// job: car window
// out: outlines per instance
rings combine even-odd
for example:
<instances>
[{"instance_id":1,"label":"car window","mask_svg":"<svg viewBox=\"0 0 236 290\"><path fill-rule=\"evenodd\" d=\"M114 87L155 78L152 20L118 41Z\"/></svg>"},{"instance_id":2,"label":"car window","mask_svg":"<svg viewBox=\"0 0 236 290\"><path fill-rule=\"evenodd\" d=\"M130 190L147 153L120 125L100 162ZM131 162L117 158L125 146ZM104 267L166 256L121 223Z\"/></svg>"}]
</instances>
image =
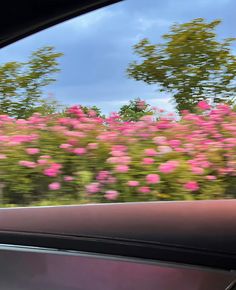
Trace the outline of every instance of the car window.
<instances>
[{"instance_id":1,"label":"car window","mask_svg":"<svg viewBox=\"0 0 236 290\"><path fill-rule=\"evenodd\" d=\"M0 55L0 207L56 205L96 203L211 199L235 199L236 181L236 112L235 106L236 80L235 7L235 0L179 1L127 0L106 7L62 23L19 41L2 49Z\"/></svg>"},{"instance_id":2,"label":"car window","mask_svg":"<svg viewBox=\"0 0 236 290\"><path fill-rule=\"evenodd\" d=\"M76 252L56 251L39 248L32 248L12 246L1 246L0 255L1 270L0 277L0 285L2 289L11 290L18 290L22 289L27 290L38 289L51 290L72 290L76 289L87 290L93 289L102 290L126 290L135 289L140 290L144 289L177 290L209 290L207 289L221 290L225 289L235 278L235 274L229 272L197 268L178 265L172 265L150 262L144 260L119 258L111 256L104 256Z\"/></svg>"}]
</instances>

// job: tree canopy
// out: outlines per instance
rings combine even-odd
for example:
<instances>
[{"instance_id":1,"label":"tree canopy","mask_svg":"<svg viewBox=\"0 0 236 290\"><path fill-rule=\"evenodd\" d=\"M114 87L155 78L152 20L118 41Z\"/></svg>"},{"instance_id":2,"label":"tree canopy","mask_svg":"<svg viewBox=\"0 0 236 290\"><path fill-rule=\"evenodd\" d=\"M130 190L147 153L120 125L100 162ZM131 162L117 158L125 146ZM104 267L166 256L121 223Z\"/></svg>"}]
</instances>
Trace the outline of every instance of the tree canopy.
<instances>
[{"instance_id":1,"label":"tree canopy","mask_svg":"<svg viewBox=\"0 0 236 290\"><path fill-rule=\"evenodd\" d=\"M32 53L27 62L10 62L0 65L0 112L16 118L26 118L34 112L40 111L44 106L45 109L50 106L45 106L47 104L47 100L42 98L42 88L55 81L54 74L60 70L58 66L58 58L62 56L62 53L55 52L54 48L50 46L46 46ZM50 109L52 109L51 102Z\"/></svg>"},{"instance_id":2,"label":"tree canopy","mask_svg":"<svg viewBox=\"0 0 236 290\"><path fill-rule=\"evenodd\" d=\"M157 84L160 91L171 93L175 102L176 108L179 112L186 109L192 111L198 102L204 100L208 100L211 104L224 102L229 103L233 103L236 91L236 57L231 50L232 43L236 38L229 38L219 41L215 30L222 21L218 20L207 22L202 18L198 18L183 24L175 24L170 28L170 32L162 36L163 43L152 44L147 38L142 40L134 46L134 52L140 59L131 63L127 70L129 77L139 81L143 81L149 84Z\"/></svg>"},{"instance_id":3,"label":"tree canopy","mask_svg":"<svg viewBox=\"0 0 236 290\"><path fill-rule=\"evenodd\" d=\"M150 105L145 102L146 101L139 99L141 98L137 98L133 100L130 100L128 104L121 107L119 111L119 115L123 121L137 121L142 117L146 115L152 115L154 114L153 110Z\"/></svg>"}]
</instances>

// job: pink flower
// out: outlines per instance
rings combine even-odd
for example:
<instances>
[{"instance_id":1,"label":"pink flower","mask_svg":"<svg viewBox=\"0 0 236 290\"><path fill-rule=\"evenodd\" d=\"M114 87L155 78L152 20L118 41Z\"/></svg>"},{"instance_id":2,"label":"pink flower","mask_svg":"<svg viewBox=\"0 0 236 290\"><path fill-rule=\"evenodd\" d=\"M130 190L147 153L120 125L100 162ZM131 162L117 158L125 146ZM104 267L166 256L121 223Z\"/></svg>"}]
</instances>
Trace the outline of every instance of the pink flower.
<instances>
[{"instance_id":1,"label":"pink flower","mask_svg":"<svg viewBox=\"0 0 236 290\"><path fill-rule=\"evenodd\" d=\"M44 159L39 159L37 162L39 163L37 164L44 165L48 163L48 161Z\"/></svg>"},{"instance_id":2,"label":"pink flower","mask_svg":"<svg viewBox=\"0 0 236 290\"><path fill-rule=\"evenodd\" d=\"M199 175L204 174L204 169L200 167L194 167L194 165L191 169L193 173Z\"/></svg>"},{"instance_id":3,"label":"pink flower","mask_svg":"<svg viewBox=\"0 0 236 290\"><path fill-rule=\"evenodd\" d=\"M231 109L229 105L225 104L218 104L217 107L218 112L221 113L226 114L230 113Z\"/></svg>"},{"instance_id":4,"label":"pink flower","mask_svg":"<svg viewBox=\"0 0 236 290\"><path fill-rule=\"evenodd\" d=\"M107 159L107 163L111 163L114 164L119 163L120 159L121 158L115 157L111 157Z\"/></svg>"},{"instance_id":5,"label":"pink flower","mask_svg":"<svg viewBox=\"0 0 236 290\"><path fill-rule=\"evenodd\" d=\"M165 145L167 141L167 138L164 136L157 136L159 137L154 137L153 140L155 144L160 145Z\"/></svg>"},{"instance_id":6,"label":"pink flower","mask_svg":"<svg viewBox=\"0 0 236 290\"><path fill-rule=\"evenodd\" d=\"M69 142L68 143L73 146L75 146L77 144L77 140L71 139L67 141Z\"/></svg>"},{"instance_id":7,"label":"pink flower","mask_svg":"<svg viewBox=\"0 0 236 290\"><path fill-rule=\"evenodd\" d=\"M135 187L139 185L139 182L138 181L130 180L129 182L128 180L128 184L127 182L128 186L133 187Z\"/></svg>"},{"instance_id":8,"label":"pink flower","mask_svg":"<svg viewBox=\"0 0 236 290\"><path fill-rule=\"evenodd\" d=\"M110 176L106 181L106 183L112 184L116 183L117 179L114 177Z\"/></svg>"},{"instance_id":9,"label":"pink flower","mask_svg":"<svg viewBox=\"0 0 236 290\"><path fill-rule=\"evenodd\" d=\"M48 186L50 190L57 190L61 188L61 186L59 182L54 182L50 184L48 185L50 186Z\"/></svg>"},{"instance_id":10,"label":"pink flower","mask_svg":"<svg viewBox=\"0 0 236 290\"><path fill-rule=\"evenodd\" d=\"M205 160L206 161L202 161L201 164L201 165L203 168L207 168L210 167L211 163L210 165L210 162Z\"/></svg>"},{"instance_id":11,"label":"pink flower","mask_svg":"<svg viewBox=\"0 0 236 290\"><path fill-rule=\"evenodd\" d=\"M163 146L165 145L161 146L158 146L159 154L165 154L171 152L172 152L172 148L168 146Z\"/></svg>"},{"instance_id":12,"label":"pink flower","mask_svg":"<svg viewBox=\"0 0 236 290\"><path fill-rule=\"evenodd\" d=\"M22 161L19 162L19 165L29 168L35 168L37 166L35 162L27 161L22 160Z\"/></svg>"},{"instance_id":13,"label":"pink flower","mask_svg":"<svg viewBox=\"0 0 236 290\"><path fill-rule=\"evenodd\" d=\"M180 146L181 145L181 141L176 139L171 140L169 141L169 145L175 148Z\"/></svg>"},{"instance_id":14,"label":"pink flower","mask_svg":"<svg viewBox=\"0 0 236 290\"><path fill-rule=\"evenodd\" d=\"M172 172L178 167L179 163L179 162L175 160L172 160L168 161L160 165L159 168L160 172L165 173L170 173Z\"/></svg>"},{"instance_id":15,"label":"pink flower","mask_svg":"<svg viewBox=\"0 0 236 290\"><path fill-rule=\"evenodd\" d=\"M129 164L131 161L131 157L127 156L120 156L122 157L118 158L118 163L123 164Z\"/></svg>"},{"instance_id":16,"label":"pink flower","mask_svg":"<svg viewBox=\"0 0 236 290\"><path fill-rule=\"evenodd\" d=\"M50 167L45 169L43 173L44 173L44 175L51 177L56 177L60 172L61 166L62 168L61 164L55 163L53 163Z\"/></svg>"},{"instance_id":17,"label":"pink flower","mask_svg":"<svg viewBox=\"0 0 236 290\"><path fill-rule=\"evenodd\" d=\"M90 183L92 184L86 185L86 188L87 192L91 194L96 193L100 191L100 184L98 183Z\"/></svg>"},{"instance_id":18,"label":"pink flower","mask_svg":"<svg viewBox=\"0 0 236 290\"><path fill-rule=\"evenodd\" d=\"M176 147L175 150L177 152L185 152L185 149L184 148Z\"/></svg>"},{"instance_id":19,"label":"pink flower","mask_svg":"<svg viewBox=\"0 0 236 290\"><path fill-rule=\"evenodd\" d=\"M141 100L138 100L136 103L136 104L138 108L138 109L142 110L146 108L146 106L147 106L145 101Z\"/></svg>"},{"instance_id":20,"label":"pink flower","mask_svg":"<svg viewBox=\"0 0 236 290\"><path fill-rule=\"evenodd\" d=\"M119 193L115 190L109 190L105 192L105 198L109 200L116 200L119 195Z\"/></svg>"},{"instance_id":21,"label":"pink flower","mask_svg":"<svg viewBox=\"0 0 236 290\"><path fill-rule=\"evenodd\" d=\"M52 157L48 155L43 155L41 156L40 157L40 158L45 159L50 159Z\"/></svg>"},{"instance_id":22,"label":"pink flower","mask_svg":"<svg viewBox=\"0 0 236 290\"><path fill-rule=\"evenodd\" d=\"M45 169L43 173L44 173L44 175L51 177L56 177L58 173L58 170L57 170L53 168L48 168L46 169Z\"/></svg>"},{"instance_id":23,"label":"pink flower","mask_svg":"<svg viewBox=\"0 0 236 290\"><path fill-rule=\"evenodd\" d=\"M202 110L208 110L212 107L205 101L201 101L198 103L198 107Z\"/></svg>"},{"instance_id":24,"label":"pink flower","mask_svg":"<svg viewBox=\"0 0 236 290\"><path fill-rule=\"evenodd\" d=\"M120 157L124 155L124 152L116 150L117 151L111 151L111 155L115 157Z\"/></svg>"},{"instance_id":25,"label":"pink flower","mask_svg":"<svg viewBox=\"0 0 236 290\"><path fill-rule=\"evenodd\" d=\"M110 172L108 171L107 171L103 170L105 171L100 171L97 176L96 179L101 181L105 180L110 176Z\"/></svg>"},{"instance_id":26,"label":"pink flower","mask_svg":"<svg viewBox=\"0 0 236 290\"><path fill-rule=\"evenodd\" d=\"M52 162L51 167L58 170L62 168L62 165L58 163L53 163Z\"/></svg>"},{"instance_id":27,"label":"pink flower","mask_svg":"<svg viewBox=\"0 0 236 290\"><path fill-rule=\"evenodd\" d=\"M64 179L64 181L69 182L74 180L74 177L70 176L65 176Z\"/></svg>"},{"instance_id":28,"label":"pink flower","mask_svg":"<svg viewBox=\"0 0 236 290\"><path fill-rule=\"evenodd\" d=\"M144 153L146 154L144 155L151 156L156 156L157 154L156 150L151 148L149 149L145 149Z\"/></svg>"},{"instance_id":29,"label":"pink flower","mask_svg":"<svg viewBox=\"0 0 236 290\"><path fill-rule=\"evenodd\" d=\"M112 151L120 151L125 152L127 149L127 147L123 145L113 145L112 147Z\"/></svg>"},{"instance_id":30,"label":"pink flower","mask_svg":"<svg viewBox=\"0 0 236 290\"><path fill-rule=\"evenodd\" d=\"M142 164L149 165L154 163L154 159L152 158L144 158L142 162L144 163Z\"/></svg>"},{"instance_id":31,"label":"pink flower","mask_svg":"<svg viewBox=\"0 0 236 290\"><path fill-rule=\"evenodd\" d=\"M98 148L98 143L89 143L88 146L88 148L93 150Z\"/></svg>"},{"instance_id":32,"label":"pink flower","mask_svg":"<svg viewBox=\"0 0 236 290\"><path fill-rule=\"evenodd\" d=\"M59 147L62 149L67 149L71 147L73 145L69 144L65 143L66 144L61 144Z\"/></svg>"},{"instance_id":33,"label":"pink flower","mask_svg":"<svg viewBox=\"0 0 236 290\"><path fill-rule=\"evenodd\" d=\"M205 179L212 180L216 180L216 176L210 175L209 175L205 177L207 178Z\"/></svg>"},{"instance_id":34,"label":"pink flower","mask_svg":"<svg viewBox=\"0 0 236 290\"><path fill-rule=\"evenodd\" d=\"M142 186L144 187L141 187L137 190L141 193L149 193L150 192L150 188L146 186Z\"/></svg>"},{"instance_id":35,"label":"pink flower","mask_svg":"<svg viewBox=\"0 0 236 290\"><path fill-rule=\"evenodd\" d=\"M41 151L37 148L26 148L26 152L30 155L33 155L38 153Z\"/></svg>"},{"instance_id":36,"label":"pink flower","mask_svg":"<svg viewBox=\"0 0 236 290\"><path fill-rule=\"evenodd\" d=\"M16 135L11 137L11 142L15 142L13 143L18 144L25 142L30 142L38 138L36 137L38 136L36 136L32 134L33 135Z\"/></svg>"},{"instance_id":37,"label":"pink flower","mask_svg":"<svg viewBox=\"0 0 236 290\"><path fill-rule=\"evenodd\" d=\"M76 106L73 106L67 110L68 113L76 115L78 117L83 117L84 115L83 111L80 106L74 105Z\"/></svg>"},{"instance_id":38,"label":"pink flower","mask_svg":"<svg viewBox=\"0 0 236 290\"><path fill-rule=\"evenodd\" d=\"M141 117L140 120L145 121L143 122L151 123L153 119L154 118L150 115L145 115Z\"/></svg>"},{"instance_id":39,"label":"pink flower","mask_svg":"<svg viewBox=\"0 0 236 290\"><path fill-rule=\"evenodd\" d=\"M96 117L97 116L97 112L94 110L90 110L88 113L89 116L92 117Z\"/></svg>"},{"instance_id":40,"label":"pink flower","mask_svg":"<svg viewBox=\"0 0 236 290\"><path fill-rule=\"evenodd\" d=\"M78 155L82 155L86 153L86 149L84 148L77 148L73 150L74 153Z\"/></svg>"},{"instance_id":41,"label":"pink flower","mask_svg":"<svg viewBox=\"0 0 236 290\"><path fill-rule=\"evenodd\" d=\"M116 171L120 173L124 173L128 172L129 168L127 165L117 165L115 168Z\"/></svg>"},{"instance_id":42,"label":"pink flower","mask_svg":"<svg viewBox=\"0 0 236 290\"><path fill-rule=\"evenodd\" d=\"M188 182L184 185L185 189L189 190L190 191L197 191L199 188L199 186L197 182L195 181L190 181Z\"/></svg>"},{"instance_id":43,"label":"pink flower","mask_svg":"<svg viewBox=\"0 0 236 290\"><path fill-rule=\"evenodd\" d=\"M0 159L6 159L8 157L4 154L0 154Z\"/></svg>"},{"instance_id":44,"label":"pink flower","mask_svg":"<svg viewBox=\"0 0 236 290\"><path fill-rule=\"evenodd\" d=\"M155 184L159 182L160 180L160 176L157 174L148 174L146 177L146 179L147 183L151 184Z\"/></svg>"}]
</instances>

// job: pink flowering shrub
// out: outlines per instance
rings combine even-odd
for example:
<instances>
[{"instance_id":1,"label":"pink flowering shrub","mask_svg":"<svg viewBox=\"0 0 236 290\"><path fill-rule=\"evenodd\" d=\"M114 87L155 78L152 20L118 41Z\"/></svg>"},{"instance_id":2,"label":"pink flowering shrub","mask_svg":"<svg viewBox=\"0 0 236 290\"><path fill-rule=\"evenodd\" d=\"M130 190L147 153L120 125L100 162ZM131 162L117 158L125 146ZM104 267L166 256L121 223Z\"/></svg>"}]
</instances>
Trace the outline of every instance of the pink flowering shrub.
<instances>
[{"instance_id":1,"label":"pink flowering shrub","mask_svg":"<svg viewBox=\"0 0 236 290\"><path fill-rule=\"evenodd\" d=\"M162 115L157 121L151 116L145 116L136 122L121 121L119 116L114 113L105 119L92 114L85 114L79 106L71 107L64 116L54 116L46 117L36 114L26 120L17 120L4 115L0 115L0 180L2 203L27 204L36 204L42 201L50 200L55 202L65 200L78 203L87 202L112 202L162 200L208 199L227 198L234 198L236 194L236 114L229 106L221 104L212 109L205 101L198 104L198 114L184 112L180 120L174 120L173 117Z\"/></svg>"}]
</instances>

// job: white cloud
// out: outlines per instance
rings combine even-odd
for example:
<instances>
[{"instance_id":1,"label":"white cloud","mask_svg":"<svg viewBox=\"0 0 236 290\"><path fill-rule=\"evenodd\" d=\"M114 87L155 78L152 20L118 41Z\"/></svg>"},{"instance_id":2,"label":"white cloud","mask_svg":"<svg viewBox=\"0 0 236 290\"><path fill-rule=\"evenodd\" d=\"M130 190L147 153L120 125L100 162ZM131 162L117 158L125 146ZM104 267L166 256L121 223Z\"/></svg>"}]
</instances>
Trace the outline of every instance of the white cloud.
<instances>
[{"instance_id":1,"label":"white cloud","mask_svg":"<svg viewBox=\"0 0 236 290\"><path fill-rule=\"evenodd\" d=\"M155 19L151 19L143 17L139 17L138 20L139 30L143 32L150 29L151 28L156 27L154 26L161 27L169 27L172 23L172 22L166 19L159 18Z\"/></svg>"},{"instance_id":2,"label":"white cloud","mask_svg":"<svg viewBox=\"0 0 236 290\"><path fill-rule=\"evenodd\" d=\"M111 11L106 9L100 9L93 12L88 13L82 16L81 16L69 21L68 24L70 26L77 30L90 28L95 25L104 21L112 17L115 14Z\"/></svg>"},{"instance_id":3,"label":"white cloud","mask_svg":"<svg viewBox=\"0 0 236 290\"><path fill-rule=\"evenodd\" d=\"M200 6L216 5L223 5L227 4L231 2L231 0L200 0L198 4L202 5Z\"/></svg>"}]
</instances>

